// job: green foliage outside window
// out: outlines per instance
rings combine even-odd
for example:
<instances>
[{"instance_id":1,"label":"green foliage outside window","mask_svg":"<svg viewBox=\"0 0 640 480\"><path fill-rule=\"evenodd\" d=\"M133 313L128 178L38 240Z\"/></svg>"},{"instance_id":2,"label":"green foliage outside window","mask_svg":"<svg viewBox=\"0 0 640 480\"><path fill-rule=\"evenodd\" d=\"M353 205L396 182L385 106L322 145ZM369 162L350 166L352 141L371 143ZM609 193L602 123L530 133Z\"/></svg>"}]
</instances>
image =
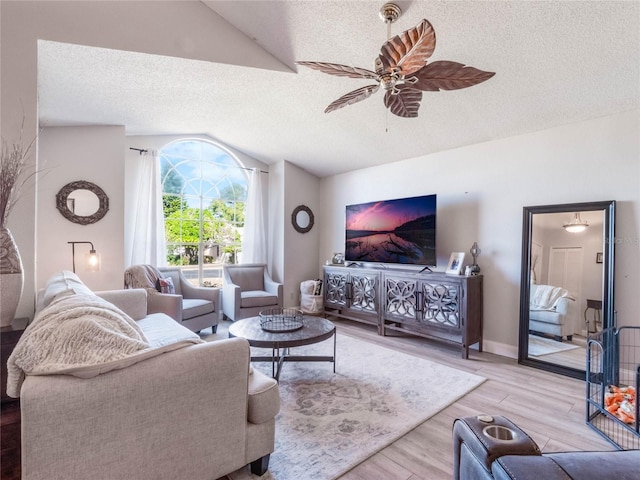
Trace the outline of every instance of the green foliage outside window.
<instances>
[{"instance_id":1,"label":"green foliage outside window","mask_svg":"<svg viewBox=\"0 0 640 480\"><path fill-rule=\"evenodd\" d=\"M246 177L235 159L214 144L195 140L188 140L171 144L161 150L161 175L163 190L162 196L167 248L167 262L171 265L199 265L201 250L203 264L236 263L241 244L241 234L244 223L245 203L247 195Z\"/></svg>"},{"instance_id":2,"label":"green foliage outside window","mask_svg":"<svg viewBox=\"0 0 640 480\"><path fill-rule=\"evenodd\" d=\"M234 263L241 237L238 228L244 227L244 202L224 202L220 200L213 200L207 208L201 212L198 208L187 207L187 202L174 195L164 194L163 198L165 222L165 228L168 251L167 259L170 265L197 265L201 238L206 251L206 245L218 245L218 254L224 256L226 263ZM206 263L214 263L217 258L205 258Z\"/></svg>"}]
</instances>

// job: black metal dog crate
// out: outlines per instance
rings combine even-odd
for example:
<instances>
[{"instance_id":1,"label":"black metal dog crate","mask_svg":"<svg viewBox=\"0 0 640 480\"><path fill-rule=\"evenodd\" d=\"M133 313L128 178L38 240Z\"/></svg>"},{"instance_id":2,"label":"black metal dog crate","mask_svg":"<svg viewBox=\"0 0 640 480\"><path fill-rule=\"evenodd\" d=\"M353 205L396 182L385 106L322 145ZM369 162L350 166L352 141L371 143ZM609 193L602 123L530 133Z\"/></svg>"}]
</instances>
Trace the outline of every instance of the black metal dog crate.
<instances>
[{"instance_id":1,"label":"black metal dog crate","mask_svg":"<svg viewBox=\"0 0 640 480\"><path fill-rule=\"evenodd\" d=\"M587 423L621 450L640 449L640 432L638 390L640 382L640 327L621 327L602 330L598 335L589 339L587 346Z\"/></svg>"}]
</instances>

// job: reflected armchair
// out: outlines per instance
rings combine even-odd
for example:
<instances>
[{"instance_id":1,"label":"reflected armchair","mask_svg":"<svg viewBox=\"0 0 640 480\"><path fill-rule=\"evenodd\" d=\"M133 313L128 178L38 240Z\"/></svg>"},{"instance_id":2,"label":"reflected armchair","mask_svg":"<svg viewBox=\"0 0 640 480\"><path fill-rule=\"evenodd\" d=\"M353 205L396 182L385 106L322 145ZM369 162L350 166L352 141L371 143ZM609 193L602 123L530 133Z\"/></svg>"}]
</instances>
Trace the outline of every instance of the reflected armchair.
<instances>
[{"instance_id":1,"label":"reflected armchair","mask_svg":"<svg viewBox=\"0 0 640 480\"><path fill-rule=\"evenodd\" d=\"M241 264L239 265L223 265L222 305L224 316L233 321L258 315L260 311L269 308L283 307L283 285L272 280L267 271L265 264Z\"/></svg>"},{"instance_id":2,"label":"reflected armchair","mask_svg":"<svg viewBox=\"0 0 640 480\"><path fill-rule=\"evenodd\" d=\"M144 288L148 292L147 313L165 313L184 326L197 333L204 328L212 327L212 332L216 332L219 321L220 289L216 288L195 287L185 278L179 267L165 267L157 268L150 265L135 265L124 270L125 288ZM160 293L159 288L159 280L171 279L175 293Z\"/></svg>"},{"instance_id":3,"label":"reflected armchair","mask_svg":"<svg viewBox=\"0 0 640 480\"><path fill-rule=\"evenodd\" d=\"M575 298L564 288L547 285L542 285L532 284L530 290L529 332L544 333L542 334L552 335L554 339L561 342L565 336L571 342L575 330L578 330L574 324L575 310Z\"/></svg>"}]
</instances>

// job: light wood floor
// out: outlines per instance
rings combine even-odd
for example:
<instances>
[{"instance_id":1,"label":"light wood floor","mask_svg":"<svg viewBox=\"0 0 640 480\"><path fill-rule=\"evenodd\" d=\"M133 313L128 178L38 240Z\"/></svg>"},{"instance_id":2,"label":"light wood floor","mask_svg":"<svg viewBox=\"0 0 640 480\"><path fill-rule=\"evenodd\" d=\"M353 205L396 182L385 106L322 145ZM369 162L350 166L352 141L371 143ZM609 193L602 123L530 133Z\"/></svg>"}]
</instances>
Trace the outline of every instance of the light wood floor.
<instances>
[{"instance_id":1,"label":"light wood floor","mask_svg":"<svg viewBox=\"0 0 640 480\"><path fill-rule=\"evenodd\" d=\"M579 347L579 348L536 357L532 357L543 361L565 366L581 370L586 370L586 352L587 338L578 335L574 335L571 341L566 341L563 343L570 343Z\"/></svg>"},{"instance_id":2,"label":"light wood floor","mask_svg":"<svg viewBox=\"0 0 640 480\"><path fill-rule=\"evenodd\" d=\"M382 337L377 335L374 327L349 321L336 321L337 331L482 376L488 379L483 384L386 448L342 476L341 480L425 480L452 479L453 470L451 430L455 418L485 413L506 416L529 434L544 452L579 450L614 450L613 446L585 423L585 382L519 365L515 360L487 353L471 352L468 360L461 359L459 348L439 342L413 337Z\"/></svg>"}]
</instances>

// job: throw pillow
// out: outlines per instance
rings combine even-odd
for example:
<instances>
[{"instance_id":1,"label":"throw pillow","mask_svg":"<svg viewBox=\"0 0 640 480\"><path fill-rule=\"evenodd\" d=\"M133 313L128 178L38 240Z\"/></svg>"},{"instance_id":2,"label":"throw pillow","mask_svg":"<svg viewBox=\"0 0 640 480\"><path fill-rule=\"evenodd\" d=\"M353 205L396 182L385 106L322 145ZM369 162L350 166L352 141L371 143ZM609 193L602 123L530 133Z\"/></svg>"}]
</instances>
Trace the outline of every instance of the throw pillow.
<instances>
[{"instance_id":1,"label":"throw pillow","mask_svg":"<svg viewBox=\"0 0 640 480\"><path fill-rule=\"evenodd\" d=\"M156 284L156 288L160 293L169 294L175 294L175 288L172 279L169 277L165 278L159 278Z\"/></svg>"}]
</instances>

